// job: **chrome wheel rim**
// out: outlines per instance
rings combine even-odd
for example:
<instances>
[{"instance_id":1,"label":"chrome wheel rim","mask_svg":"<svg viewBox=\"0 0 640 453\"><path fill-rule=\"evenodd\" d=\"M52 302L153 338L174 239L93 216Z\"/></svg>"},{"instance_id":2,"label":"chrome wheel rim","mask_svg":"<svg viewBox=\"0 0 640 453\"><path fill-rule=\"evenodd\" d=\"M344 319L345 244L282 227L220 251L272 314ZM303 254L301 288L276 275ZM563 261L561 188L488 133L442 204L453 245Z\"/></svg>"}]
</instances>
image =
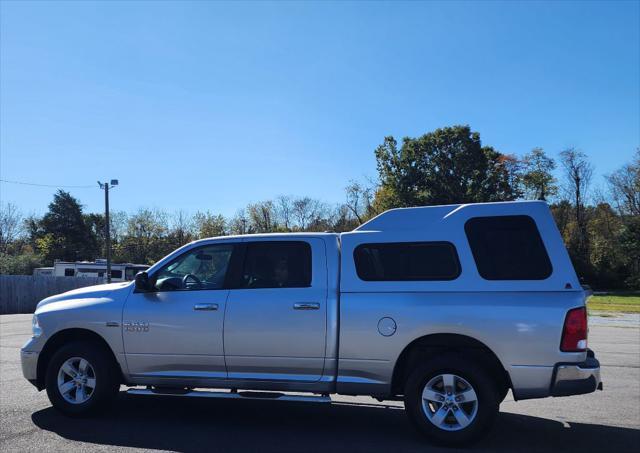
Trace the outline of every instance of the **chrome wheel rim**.
<instances>
[{"instance_id":1,"label":"chrome wheel rim","mask_svg":"<svg viewBox=\"0 0 640 453\"><path fill-rule=\"evenodd\" d=\"M422 393L422 408L428 420L438 428L447 431L458 431L464 429L470 425L476 417L478 408L478 400L476 392L469 382L461 377L454 374L441 374L432 378L425 386Z\"/></svg>"},{"instance_id":2,"label":"chrome wheel rim","mask_svg":"<svg viewBox=\"0 0 640 453\"><path fill-rule=\"evenodd\" d=\"M96 383L96 375L93 367L86 359L79 357L73 357L66 360L61 366L58 373L57 384L59 392L64 400L72 404L82 404L89 400L95 391Z\"/></svg>"}]
</instances>

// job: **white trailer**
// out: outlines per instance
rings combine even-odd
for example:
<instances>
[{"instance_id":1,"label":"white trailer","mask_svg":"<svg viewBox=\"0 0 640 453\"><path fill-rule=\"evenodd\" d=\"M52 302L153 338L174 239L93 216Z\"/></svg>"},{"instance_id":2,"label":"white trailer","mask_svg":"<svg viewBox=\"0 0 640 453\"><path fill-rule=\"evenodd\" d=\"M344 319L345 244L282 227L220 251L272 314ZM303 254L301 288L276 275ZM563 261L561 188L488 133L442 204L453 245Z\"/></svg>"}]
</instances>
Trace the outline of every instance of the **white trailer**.
<instances>
[{"instance_id":1,"label":"white trailer","mask_svg":"<svg viewBox=\"0 0 640 453\"><path fill-rule=\"evenodd\" d=\"M74 262L57 261L54 263L53 276L80 277L106 277L107 264L105 260L97 260L93 262L86 261ZM133 280L136 274L149 268L147 265L127 263L111 263L111 278L112 282L129 281Z\"/></svg>"},{"instance_id":2,"label":"white trailer","mask_svg":"<svg viewBox=\"0 0 640 453\"><path fill-rule=\"evenodd\" d=\"M54 267L38 267L40 268L35 268L33 271L33 275L37 277L46 276L54 276Z\"/></svg>"}]
</instances>

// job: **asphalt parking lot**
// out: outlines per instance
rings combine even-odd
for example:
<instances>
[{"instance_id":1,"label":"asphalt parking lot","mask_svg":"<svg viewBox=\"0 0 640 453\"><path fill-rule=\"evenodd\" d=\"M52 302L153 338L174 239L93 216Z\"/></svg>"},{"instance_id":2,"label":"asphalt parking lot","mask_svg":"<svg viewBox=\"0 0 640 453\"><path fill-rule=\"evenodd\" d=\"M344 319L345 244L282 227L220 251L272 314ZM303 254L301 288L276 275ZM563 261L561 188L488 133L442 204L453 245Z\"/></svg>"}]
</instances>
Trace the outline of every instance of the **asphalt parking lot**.
<instances>
[{"instance_id":1,"label":"asphalt parking lot","mask_svg":"<svg viewBox=\"0 0 640 453\"><path fill-rule=\"evenodd\" d=\"M41 451L121 451L135 449L177 451L263 451L286 452L311 451L386 452L439 451L424 442L410 427L400 403L380 403L370 398L337 397L331 405L269 401L239 401L133 396L121 393L113 410L96 419L67 419L51 408L44 392L38 392L21 375L19 349L30 335L30 315L2 315L0 319L0 451L14 452ZM582 396L515 402L509 395L503 404L494 431L472 450L487 451L640 451L640 326L620 327L591 324L590 343L601 362L604 391Z\"/></svg>"}]
</instances>

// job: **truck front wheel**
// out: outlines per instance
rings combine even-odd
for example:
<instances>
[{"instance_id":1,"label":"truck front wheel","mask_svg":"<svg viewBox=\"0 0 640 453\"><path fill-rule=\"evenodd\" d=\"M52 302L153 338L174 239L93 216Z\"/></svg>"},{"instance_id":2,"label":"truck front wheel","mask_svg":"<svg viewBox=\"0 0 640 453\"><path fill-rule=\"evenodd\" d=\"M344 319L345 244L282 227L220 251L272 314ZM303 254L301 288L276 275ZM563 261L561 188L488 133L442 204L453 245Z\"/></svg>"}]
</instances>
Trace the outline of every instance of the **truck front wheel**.
<instances>
[{"instance_id":1,"label":"truck front wheel","mask_svg":"<svg viewBox=\"0 0 640 453\"><path fill-rule=\"evenodd\" d=\"M119 389L119 381L115 372L112 360L107 351L97 345L90 343L73 342L62 347L54 353L49 362L46 373L46 389L48 397L54 408L66 415L79 417L92 415L102 410L110 403L115 400Z\"/></svg>"},{"instance_id":2,"label":"truck front wheel","mask_svg":"<svg viewBox=\"0 0 640 453\"><path fill-rule=\"evenodd\" d=\"M405 409L410 419L419 431L436 444L448 446L458 446L468 444L477 440L488 432L499 410L499 399L494 382L481 363L465 356L453 353L449 353L430 360L414 369L407 380L405 390Z\"/></svg>"}]
</instances>

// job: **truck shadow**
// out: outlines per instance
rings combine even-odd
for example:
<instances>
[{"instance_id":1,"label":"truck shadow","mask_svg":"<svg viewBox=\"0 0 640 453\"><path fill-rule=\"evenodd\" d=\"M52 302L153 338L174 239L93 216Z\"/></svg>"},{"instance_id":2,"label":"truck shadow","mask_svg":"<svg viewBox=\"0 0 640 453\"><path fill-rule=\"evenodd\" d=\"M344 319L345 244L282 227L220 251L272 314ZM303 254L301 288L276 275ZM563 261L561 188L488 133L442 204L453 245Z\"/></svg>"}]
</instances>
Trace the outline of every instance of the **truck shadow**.
<instances>
[{"instance_id":1,"label":"truck shadow","mask_svg":"<svg viewBox=\"0 0 640 453\"><path fill-rule=\"evenodd\" d=\"M440 451L430 446L411 428L402 408L345 403L336 403L331 405L269 401L240 401L132 396L121 393L118 403L109 413L94 419L68 419L50 407L33 413L32 420L39 428L53 432L69 440L121 447L129 447L187 452L206 451L244 452L251 451L280 452L319 451L325 452L392 451ZM472 449L479 451L538 451L561 450L584 451L640 451L640 430L574 423L567 425L556 421L535 417L501 412L492 433Z\"/></svg>"}]
</instances>

